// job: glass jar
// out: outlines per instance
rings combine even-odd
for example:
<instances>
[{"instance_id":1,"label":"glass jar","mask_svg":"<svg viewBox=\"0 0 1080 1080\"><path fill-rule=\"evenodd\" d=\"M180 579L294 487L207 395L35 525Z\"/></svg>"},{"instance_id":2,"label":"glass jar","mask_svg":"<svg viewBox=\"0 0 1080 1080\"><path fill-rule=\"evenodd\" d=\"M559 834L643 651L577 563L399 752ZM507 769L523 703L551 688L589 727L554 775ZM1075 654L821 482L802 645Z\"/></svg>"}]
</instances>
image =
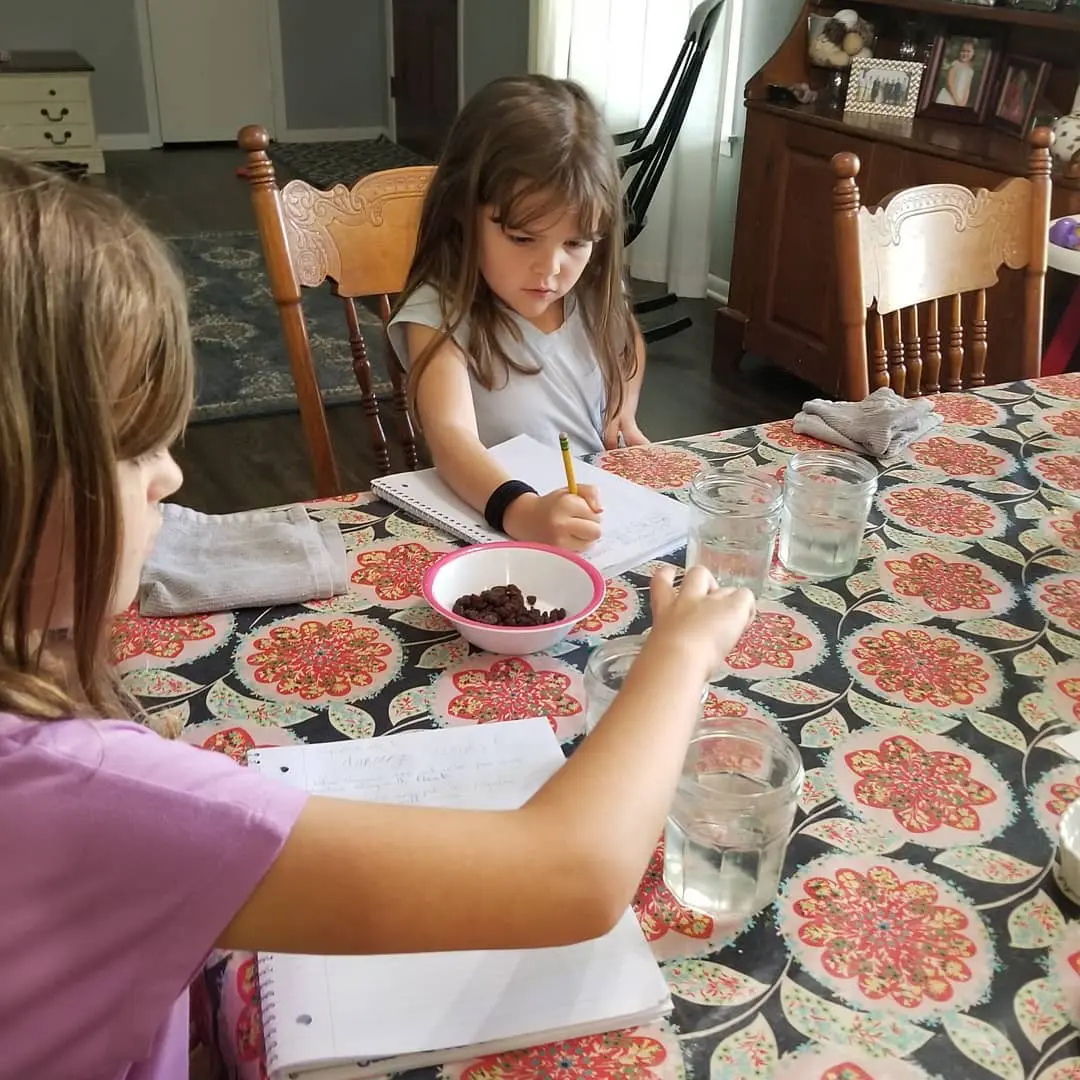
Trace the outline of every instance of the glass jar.
<instances>
[{"instance_id":1,"label":"glass jar","mask_svg":"<svg viewBox=\"0 0 1080 1080\"><path fill-rule=\"evenodd\" d=\"M874 463L854 453L838 451L805 451L793 455L785 471L782 520L780 530L779 557L784 568L809 579L827 579L848 576L857 563L871 503L876 491L878 473Z\"/></svg>"},{"instance_id":2,"label":"glass jar","mask_svg":"<svg viewBox=\"0 0 1080 1080\"><path fill-rule=\"evenodd\" d=\"M620 690L633 663L646 642L646 635L627 635L602 642L594 648L588 659L584 674L584 683L586 703L585 730L591 732L614 700ZM702 691L702 707L707 698L709 689L707 684Z\"/></svg>"},{"instance_id":3,"label":"glass jar","mask_svg":"<svg viewBox=\"0 0 1080 1080\"><path fill-rule=\"evenodd\" d=\"M705 468L694 477L689 490L692 512L685 566L703 565L711 571L720 586L747 587L760 598L767 582L779 520L782 494L779 484L769 478Z\"/></svg>"}]
</instances>

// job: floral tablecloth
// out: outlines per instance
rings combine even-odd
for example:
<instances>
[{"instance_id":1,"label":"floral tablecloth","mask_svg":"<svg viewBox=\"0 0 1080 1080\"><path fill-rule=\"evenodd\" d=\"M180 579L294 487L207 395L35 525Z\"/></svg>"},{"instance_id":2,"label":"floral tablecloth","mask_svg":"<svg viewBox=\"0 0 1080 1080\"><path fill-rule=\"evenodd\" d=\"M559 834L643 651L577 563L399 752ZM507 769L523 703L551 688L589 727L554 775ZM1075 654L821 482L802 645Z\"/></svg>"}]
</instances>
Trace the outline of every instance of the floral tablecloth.
<instances>
[{"instance_id":1,"label":"floral tablecloth","mask_svg":"<svg viewBox=\"0 0 1080 1080\"><path fill-rule=\"evenodd\" d=\"M426 1071L425 1076L469 1080L539 1077L593 1078L766 1077L842 1080L1003 1077L1009 1080L1080 1080L1080 1044L1068 1019L1068 993L1080 1000L1080 942L1069 921L1078 913L1057 882L1053 840L1059 815L1080 792L1080 764L1058 749L1052 737L1080 726L1080 373L936 399L946 424L884 467L859 564L849 579L806 584L775 568L770 592L707 700L709 713L774 719L802 749L806 778L778 901L748 925L732 929L678 906L662 884L659 845L633 906L674 993L674 1013L661 1024ZM418 596L421 574L453 542L364 494L311 503L313 515L340 523L351 559L351 590L334 601L158 621L129 615L118 623L112 645L128 686L186 740L238 758L253 746L373 737L417 727L470 724L547 714L569 751L583 732L582 669L591 645L646 626L649 565L610 581L601 607L552 653L514 659L473 653ZM780 475L791 452L814 444L785 421L603 455L602 467L679 497L702 464ZM234 1077L263 1076L258 996L250 955L214 954L195 992L203 1023Z\"/></svg>"}]
</instances>

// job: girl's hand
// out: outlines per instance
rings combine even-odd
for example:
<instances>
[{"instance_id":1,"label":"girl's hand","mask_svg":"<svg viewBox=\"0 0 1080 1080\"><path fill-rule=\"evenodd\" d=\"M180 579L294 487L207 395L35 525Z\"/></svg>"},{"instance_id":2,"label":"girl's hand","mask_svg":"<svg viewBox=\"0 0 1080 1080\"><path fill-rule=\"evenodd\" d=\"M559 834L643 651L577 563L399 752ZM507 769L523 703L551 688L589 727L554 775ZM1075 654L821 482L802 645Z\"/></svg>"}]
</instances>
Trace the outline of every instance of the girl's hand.
<instances>
[{"instance_id":1,"label":"girl's hand","mask_svg":"<svg viewBox=\"0 0 1080 1080\"><path fill-rule=\"evenodd\" d=\"M702 566L693 566L685 574L678 590L674 586L675 568L668 566L657 571L651 581L651 602L654 626L648 639L670 643L692 655L700 663L706 678L711 678L731 651L754 616L756 608L753 594L746 588L717 587L714 575Z\"/></svg>"},{"instance_id":2,"label":"girl's hand","mask_svg":"<svg viewBox=\"0 0 1080 1080\"><path fill-rule=\"evenodd\" d=\"M577 495L572 495L564 488L542 495L523 495L510 504L504 516L504 530L515 539L547 544L576 552L584 551L600 538L602 507L597 490L589 485L579 485Z\"/></svg>"},{"instance_id":3,"label":"girl's hand","mask_svg":"<svg viewBox=\"0 0 1080 1080\"><path fill-rule=\"evenodd\" d=\"M624 410L608 421L603 434L603 442L606 449L611 450L619 448L621 435L623 444L628 447L632 446L647 445L649 440L638 427L634 410Z\"/></svg>"}]
</instances>

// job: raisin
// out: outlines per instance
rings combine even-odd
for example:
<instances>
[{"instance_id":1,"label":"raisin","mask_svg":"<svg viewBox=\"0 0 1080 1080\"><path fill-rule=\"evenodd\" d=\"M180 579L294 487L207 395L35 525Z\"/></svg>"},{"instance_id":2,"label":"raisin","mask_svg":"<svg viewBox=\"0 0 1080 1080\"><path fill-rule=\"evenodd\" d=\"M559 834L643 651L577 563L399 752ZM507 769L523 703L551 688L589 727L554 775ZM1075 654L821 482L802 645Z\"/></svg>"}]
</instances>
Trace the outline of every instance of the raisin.
<instances>
[{"instance_id":1,"label":"raisin","mask_svg":"<svg viewBox=\"0 0 1080 1080\"><path fill-rule=\"evenodd\" d=\"M554 608L544 612L536 609L536 595L524 596L519 587L513 584L492 587L478 594L465 594L456 600L452 609L455 614L468 620L484 624L519 627L532 627L550 624L564 620L567 616L565 608Z\"/></svg>"}]
</instances>

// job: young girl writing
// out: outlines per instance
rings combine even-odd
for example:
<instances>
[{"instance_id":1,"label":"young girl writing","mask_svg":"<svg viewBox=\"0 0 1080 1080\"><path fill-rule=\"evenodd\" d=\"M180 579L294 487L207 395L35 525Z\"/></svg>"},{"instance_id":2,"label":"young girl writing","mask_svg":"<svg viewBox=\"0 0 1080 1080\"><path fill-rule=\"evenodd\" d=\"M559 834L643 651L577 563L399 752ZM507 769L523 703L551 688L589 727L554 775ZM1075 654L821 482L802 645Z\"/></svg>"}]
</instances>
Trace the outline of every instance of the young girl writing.
<instances>
[{"instance_id":1,"label":"young girl writing","mask_svg":"<svg viewBox=\"0 0 1080 1080\"><path fill-rule=\"evenodd\" d=\"M631 311L625 277L622 188L614 145L597 110L579 86L541 76L515 76L493 81L468 101L454 125L424 204L414 262L390 327L391 342L409 373L410 401L440 475L457 494L485 516L490 526L517 539L541 541L580 551L600 537L602 509L595 490L584 485L575 497L562 490L539 494L506 473L486 449L522 432L557 450L559 431L566 431L575 455L646 442L634 419L644 371L644 346Z\"/></svg>"},{"instance_id":2,"label":"young girl writing","mask_svg":"<svg viewBox=\"0 0 1080 1080\"><path fill-rule=\"evenodd\" d=\"M187 1075L187 986L212 946L318 954L547 946L587 939L612 928L634 891L661 830L695 721L702 684L737 640L753 609L749 592L717 591L709 574L695 567L676 594L669 572L653 582L655 628L616 702L566 765L523 808L505 813L392 806L306 796L215 753L168 741L129 720L104 655L111 617L133 601L142 564L159 527L159 506L182 482L168 448L185 424L192 398L193 364L182 286L161 243L112 197L0 156L0 667L0 1076L52 1080L180 1080Z\"/></svg>"}]
</instances>

